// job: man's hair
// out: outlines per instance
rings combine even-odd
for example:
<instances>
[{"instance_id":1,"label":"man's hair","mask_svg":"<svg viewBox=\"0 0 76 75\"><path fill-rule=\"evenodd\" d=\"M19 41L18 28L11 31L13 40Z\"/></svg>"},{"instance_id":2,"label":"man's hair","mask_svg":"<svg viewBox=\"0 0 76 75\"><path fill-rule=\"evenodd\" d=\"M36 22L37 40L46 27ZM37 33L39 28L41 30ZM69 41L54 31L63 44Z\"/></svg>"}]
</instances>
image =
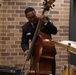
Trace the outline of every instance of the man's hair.
<instances>
[{"instance_id":1,"label":"man's hair","mask_svg":"<svg viewBox=\"0 0 76 75\"><path fill-rule=\"evenodd\" d=\"M30 7L29 7L25 9L25 15L27 15L27 13L31 11L35 11L34 8Z\"/></svg>"}]
</instances>

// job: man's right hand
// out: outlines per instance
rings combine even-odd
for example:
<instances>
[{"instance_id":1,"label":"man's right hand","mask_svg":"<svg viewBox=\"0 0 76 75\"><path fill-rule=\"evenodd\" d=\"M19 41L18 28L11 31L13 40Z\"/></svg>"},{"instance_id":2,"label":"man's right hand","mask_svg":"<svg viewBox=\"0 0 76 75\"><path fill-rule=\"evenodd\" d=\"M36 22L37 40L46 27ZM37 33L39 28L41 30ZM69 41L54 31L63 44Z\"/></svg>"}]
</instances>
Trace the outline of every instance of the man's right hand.
<instances>
[{"instance_id":1,"label":"man's right hand","mask_svg":"<svg viewBox=\"0 0 76 75\"><path fill-rule=\"evenodd\" d=\"M29 50L27 50L24 52L24 56L28 54Z\"/></svg>"}]
</instances>

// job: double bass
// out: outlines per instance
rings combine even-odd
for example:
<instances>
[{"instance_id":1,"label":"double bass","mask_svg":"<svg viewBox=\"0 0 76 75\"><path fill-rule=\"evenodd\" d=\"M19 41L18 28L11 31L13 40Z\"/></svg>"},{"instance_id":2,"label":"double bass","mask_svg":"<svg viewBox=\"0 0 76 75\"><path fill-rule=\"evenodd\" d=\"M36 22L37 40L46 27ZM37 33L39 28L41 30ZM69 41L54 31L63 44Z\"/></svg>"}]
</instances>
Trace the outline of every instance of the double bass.
<instances>
[{"instance_id":1,"label":"double bass","mask_svg":"<svg viewBox=\"0 0 76 75\"><path fill-rule=\"evenodd\" d=\"M42 22L41 24L41 20L39 20L38 24L35 31L32 41L29 51L28 55L27 55L23 69L24 70L25 65L28 60L29 62L29 60L31 57L32 55L34 60L33 62L35 63L31 66L30 65L30 70L27 75L47 75L52 74L52 64L53 64L52 60L54 59L55 55L55 49L54 42L51 41L50 36L46 34L41 32L40 30ZM54 0L44 0L43 6L44 4L42 15L46 12L44 11L49 11L50 8L53 8L54 5L52 4L56 1Z\"/></svg>"}]
</instances>

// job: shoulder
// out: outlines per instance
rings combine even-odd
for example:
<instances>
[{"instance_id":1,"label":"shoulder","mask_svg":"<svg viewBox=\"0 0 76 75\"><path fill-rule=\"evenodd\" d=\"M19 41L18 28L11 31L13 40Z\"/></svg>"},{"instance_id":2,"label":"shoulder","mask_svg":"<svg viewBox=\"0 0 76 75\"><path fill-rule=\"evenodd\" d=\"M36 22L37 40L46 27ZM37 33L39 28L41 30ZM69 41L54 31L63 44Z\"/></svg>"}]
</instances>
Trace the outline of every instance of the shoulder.
<instances>
[{"instance_id":1,"label":"shoulder","mask_svg":"<svg viewBox=\"0 0 76 75\"><path fill-rule=\"evenodd\" d=\"M22 27L22 29L27 29L29 24L29 22L25 23Z\"/></svg>"},{"instance_id":2,"label":"shoulder","mask_svg":"<svg viewBox=\"0 0 76 75\"><path fill-rule=\"evenodd\" d=\"M46 20L49 22L53 23L51 19L49 19L46 15Z\"/></svg>"}]
</instances>

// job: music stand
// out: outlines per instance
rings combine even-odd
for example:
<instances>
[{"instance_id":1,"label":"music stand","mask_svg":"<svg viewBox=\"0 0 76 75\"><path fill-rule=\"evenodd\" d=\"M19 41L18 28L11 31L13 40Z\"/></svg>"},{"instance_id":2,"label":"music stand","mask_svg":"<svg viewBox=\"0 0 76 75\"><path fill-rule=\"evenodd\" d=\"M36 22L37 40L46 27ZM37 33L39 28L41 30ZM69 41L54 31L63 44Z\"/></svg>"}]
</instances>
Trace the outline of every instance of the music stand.
<instances>
[{"instance_id":1,"label":"music stand","mask_svg":"<svg viewBox=\"0 0 76 75\"><path fill-rule=\"evenodd\" d=\"M71 43L68 43L67 49L68 57L68 75L70 75L70 61L69 63L70 59L70 55L69 48L71 45Z\"/></svg>"}]
</instances>

